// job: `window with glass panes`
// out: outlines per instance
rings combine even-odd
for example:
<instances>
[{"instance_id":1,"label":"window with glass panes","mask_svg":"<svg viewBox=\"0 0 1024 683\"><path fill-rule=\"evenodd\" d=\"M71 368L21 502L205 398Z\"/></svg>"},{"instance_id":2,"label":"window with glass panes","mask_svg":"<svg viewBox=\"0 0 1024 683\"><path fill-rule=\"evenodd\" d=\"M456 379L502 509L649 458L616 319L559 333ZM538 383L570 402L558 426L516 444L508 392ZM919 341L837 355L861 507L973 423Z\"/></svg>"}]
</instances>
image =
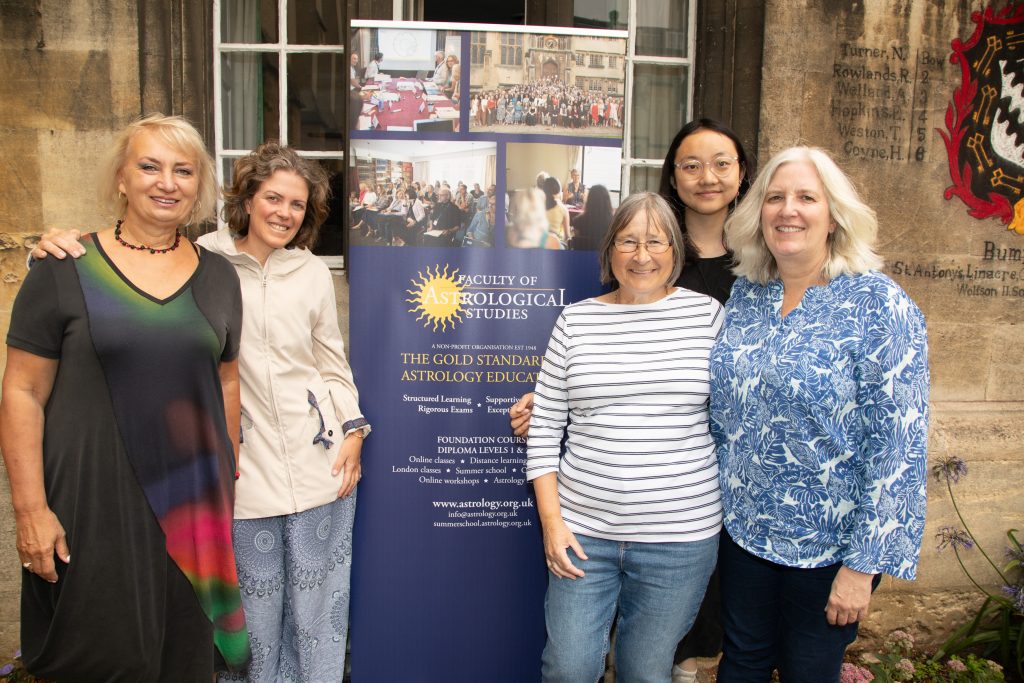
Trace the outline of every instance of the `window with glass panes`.
<instances>
[{"instance_id":1,"label":"window with glass panes","mask_svg":"<svg viewBox=\"0 0 1024 683\"><path fill-rule=\"evenodd\" d=\"M483 65L486 51L486 33L482 32L471 32L471 65Z\"/></svg>"},{"instance_id":2,"label":"window with glass panes","mask_svg":"<svg viewBox=\"0 0 1024 683\"><path fill-rule=\"evenodd\" d=\"M215 145L218 179L224 186L231 182L234 162L263 141L279 140L321 164L331 179L334 198L329 217L322 228L317 253L328 256L341 255L342 245L343 188L346 110L350 79L350 64L344 49L347 22L345 0L213 0L214 39ZM371 53L370 46L363 46L357 67L360 73Z\"/></svg>"},{"instance_id":3,"label":"window with glass panes","mask_svg":"<svg viewBox=\"0 0 1024 683\"><path fill-rule=\"evenodd\" d=\"M522 34L508 33L502 33L500 38L501 64L506 65L522 65L523 56L523 38Z\"/></svg>"},{"instance_id":4,"label":"window with glass panes","mask_svg":"<svg viewBox=\"0 0 1024 683\"><path fill-rule=\"evenodd\" d=\"M692 112L696 6L695 0L574 0L574 26L627 30L626 83L630 106L624 127L622 195L641 190L657 191L665 152L678 129L691 118Z\"/></svg>"}]
</instances>

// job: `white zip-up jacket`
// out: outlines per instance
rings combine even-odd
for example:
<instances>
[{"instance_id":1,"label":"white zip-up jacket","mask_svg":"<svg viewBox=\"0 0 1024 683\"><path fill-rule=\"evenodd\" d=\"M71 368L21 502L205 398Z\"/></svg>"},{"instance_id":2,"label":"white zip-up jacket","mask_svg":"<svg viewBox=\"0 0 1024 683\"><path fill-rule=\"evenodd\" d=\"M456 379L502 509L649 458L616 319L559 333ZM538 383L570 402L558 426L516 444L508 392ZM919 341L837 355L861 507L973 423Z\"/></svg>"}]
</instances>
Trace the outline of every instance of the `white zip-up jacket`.
<instances>
[{"instance_id":1,"label":"white zip-up jacket","mask_svg":"<svg viewBox=\"0 0 1024 683\"><path fill-rule=\"evenodd\" d=\"M330 473L343 438L342 425L362 417L352 373L345 355L337 318L336 303L330 270L307 249L278 249L271 253L264 268L249 254L238 251L228 228L201 236L197 243L230 260L239 275L244 310L239 358L242 416L242 439L239 458L239 476L235 488L235 519L270 517L304 511L336 500L342 481Z\"/></svg>"}]
</instances>

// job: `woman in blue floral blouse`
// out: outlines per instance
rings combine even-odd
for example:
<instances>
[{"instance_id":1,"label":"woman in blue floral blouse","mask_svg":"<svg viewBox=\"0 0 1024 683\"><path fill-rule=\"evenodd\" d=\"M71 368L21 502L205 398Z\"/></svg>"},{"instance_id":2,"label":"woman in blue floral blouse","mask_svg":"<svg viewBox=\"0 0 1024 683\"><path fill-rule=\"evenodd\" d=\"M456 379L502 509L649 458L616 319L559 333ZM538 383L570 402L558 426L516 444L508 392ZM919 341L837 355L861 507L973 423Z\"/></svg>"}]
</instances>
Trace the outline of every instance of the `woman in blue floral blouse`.
<instances>
[{"instance_id":1,"label":"woman in blue floral blouse","mask_svg":"<svg viewBox=\"0 0 1024 683\"><path fill-rule=\"evenodd\" d=\"M874 250L878 224L874 212L860 200L851 182L824 151L796 146L773 157L726 225L726 242L735 255L737 280L726 308L726 321L711 356L711 415L720 468L726 531L719 560L725 636L718 681L724 683L768 681L775 667L784 683L837 681L845 647L853 641L882 572L903 579L914 579L924 525L929 377L925 323L921 312L897 284L878 271L883 262Z\"/></svg>"}]
</instances>

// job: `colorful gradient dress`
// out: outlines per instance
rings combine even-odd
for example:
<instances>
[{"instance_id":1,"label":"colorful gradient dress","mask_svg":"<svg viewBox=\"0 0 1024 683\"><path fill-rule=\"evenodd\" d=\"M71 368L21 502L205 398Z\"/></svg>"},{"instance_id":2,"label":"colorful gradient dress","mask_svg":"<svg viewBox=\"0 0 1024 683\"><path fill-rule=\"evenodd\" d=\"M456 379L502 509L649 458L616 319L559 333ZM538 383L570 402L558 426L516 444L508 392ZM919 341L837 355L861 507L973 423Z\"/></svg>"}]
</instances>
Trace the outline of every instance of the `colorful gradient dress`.
<instances>
[{"instance_id":1,"label":"colorful gradient dress","mask_svg":"<svg viewBox=\"0 0 1024 683\"><path fill-rule=\"evenodd\" d=\"M136 288L114 265L92 234L82 238L88 253L76 261L47 259L33 266L15 302L7 341L10 346L60 362L45 414L43 457L47 501L66 530L72 563L57 562L60 581L51 585L33 574L24 574L22 594L22 650L28 670L47 679L85 681L209 681L214 668L243 666L249 653L231 541L234 460L224 415L218 363L236 358L241 324L241 302L237 274L225 259L202 249L194 275L176 292L162 301Z\"/></svg>"}]
</instances>

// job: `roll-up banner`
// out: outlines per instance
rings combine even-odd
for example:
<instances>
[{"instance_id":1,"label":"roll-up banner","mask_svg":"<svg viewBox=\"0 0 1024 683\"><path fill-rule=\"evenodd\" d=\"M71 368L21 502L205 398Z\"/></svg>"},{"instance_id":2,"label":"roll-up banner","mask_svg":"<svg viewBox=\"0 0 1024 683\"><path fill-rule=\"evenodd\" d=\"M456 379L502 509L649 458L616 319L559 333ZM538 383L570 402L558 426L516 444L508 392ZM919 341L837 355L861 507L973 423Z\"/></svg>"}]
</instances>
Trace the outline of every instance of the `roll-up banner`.
<instances>
[{"instance_id":1,"label":"roll-up banner","mask_svg":"<svg viewBox=\"0 0 1024 683\"><path fill-rule=\"evenodd\" d=\"M597 247L620 189L626 33L548 27L353 21L349 77L350 356L361 395L361 406L374 428L363 447L352 573L352 679L357 683L526 683L539 680L547 576L533 489L525 482L525 441L511 435L506 410L523 393L533 390L548 338L561 307L600 292Z\"/></svg>"}]
</instances>

